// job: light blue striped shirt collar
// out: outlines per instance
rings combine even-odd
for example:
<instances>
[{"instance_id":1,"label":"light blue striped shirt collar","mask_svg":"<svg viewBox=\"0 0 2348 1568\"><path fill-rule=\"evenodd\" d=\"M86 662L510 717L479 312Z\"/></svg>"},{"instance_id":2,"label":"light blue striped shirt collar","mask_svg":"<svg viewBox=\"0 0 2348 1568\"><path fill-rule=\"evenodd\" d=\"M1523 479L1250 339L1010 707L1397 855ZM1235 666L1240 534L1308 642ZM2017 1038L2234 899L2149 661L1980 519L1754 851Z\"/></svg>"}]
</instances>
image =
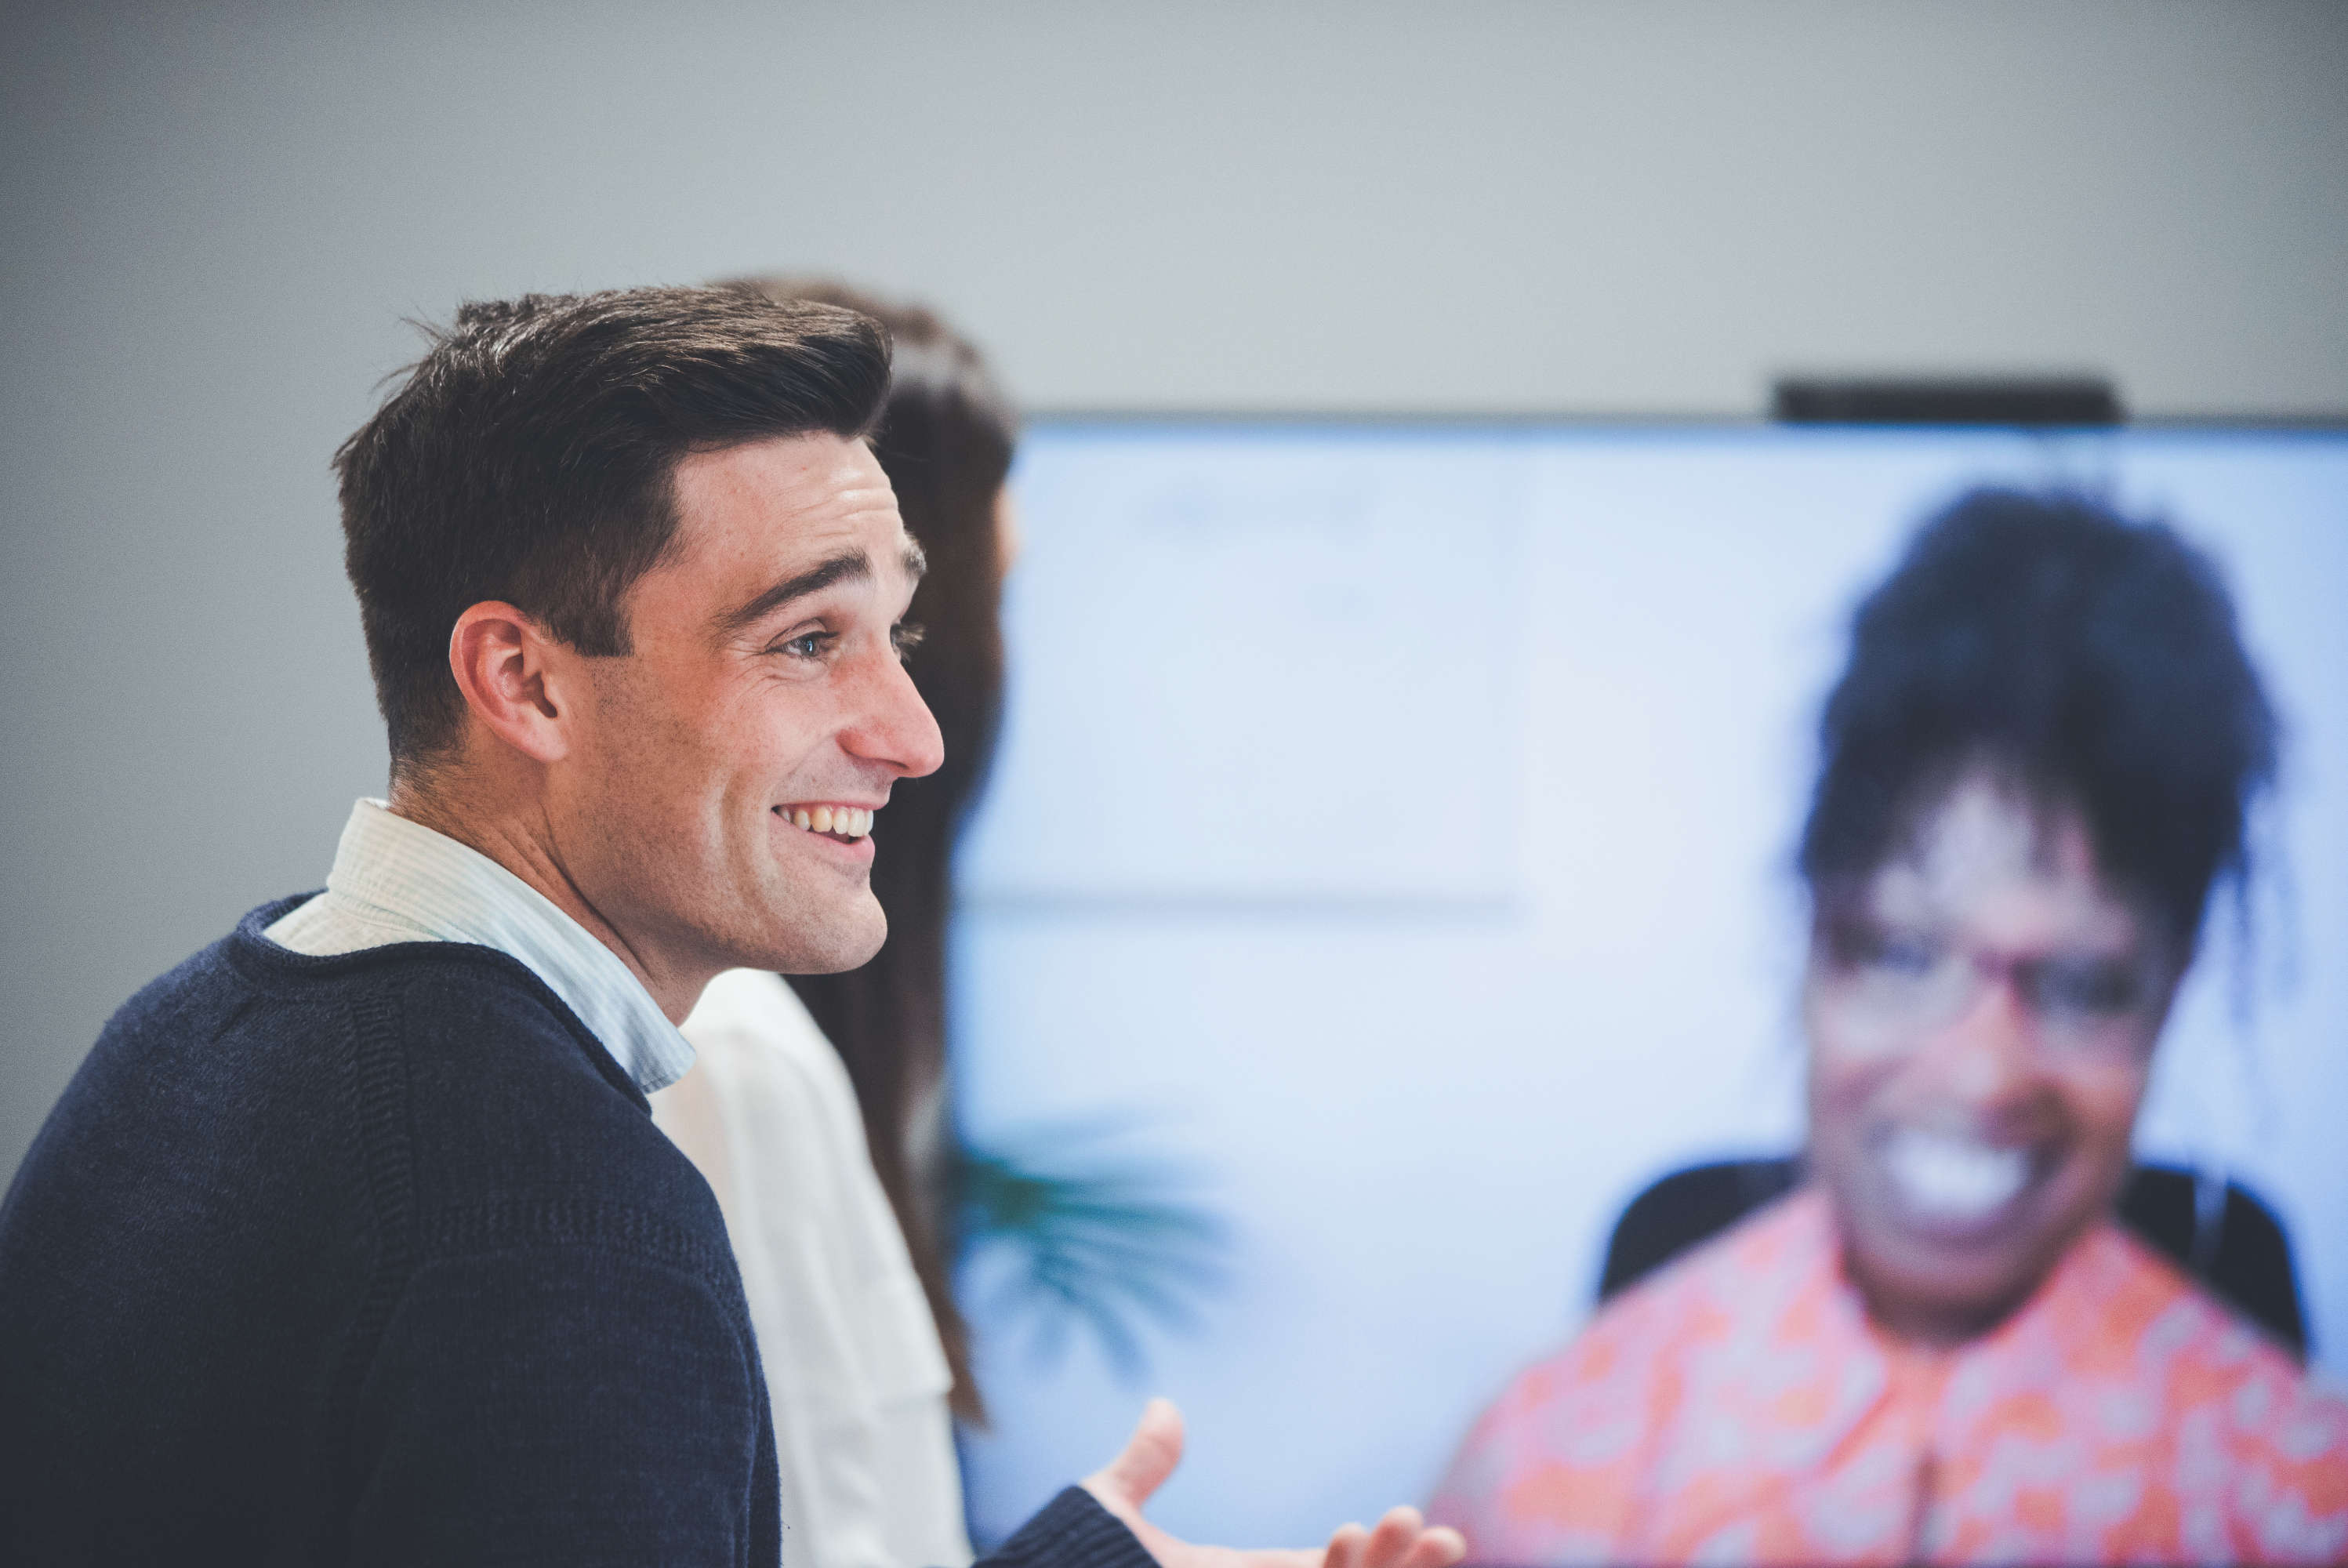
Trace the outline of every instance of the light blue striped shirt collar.
<instances>
[{"instance_id":1,"label":"light blue striped shirt collar","mask_svg":"<svg viewBox=\"0 0 2348 1568\"><path fill-rule=\"evenodd\" d=\"M532 887L495 861L448 836L392 814L383 801L363 799L356 802L342 834L325 890L274 922L263 934L284 947L311 955L331 955L407 941L451 941L491 947L521 962L565 1003L647 1095L677 1080L693 1065L694 1050L618 955Z\"/></svg>"}]
</instances>

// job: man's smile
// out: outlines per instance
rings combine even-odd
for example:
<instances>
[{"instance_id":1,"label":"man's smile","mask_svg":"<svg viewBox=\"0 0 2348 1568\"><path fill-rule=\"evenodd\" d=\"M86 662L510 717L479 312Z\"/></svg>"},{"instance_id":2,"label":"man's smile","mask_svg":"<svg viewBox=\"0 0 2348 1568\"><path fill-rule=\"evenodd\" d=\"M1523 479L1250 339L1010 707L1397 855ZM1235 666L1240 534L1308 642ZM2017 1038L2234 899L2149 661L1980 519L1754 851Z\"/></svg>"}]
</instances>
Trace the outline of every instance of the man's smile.
<instances>
[{"instance_id":1,"label":"man's smile","mask_svg":"<svg viewBox=\"0 0 2348 1568\"><path fill-rule=\"evenodd\" d=\"M771 814L786 825L813 839L827 841L858 860L869 859L873 850L869 838L878 809L842 802L825 801L788 803L771 808Z\"/></svg>"}]
</instances>

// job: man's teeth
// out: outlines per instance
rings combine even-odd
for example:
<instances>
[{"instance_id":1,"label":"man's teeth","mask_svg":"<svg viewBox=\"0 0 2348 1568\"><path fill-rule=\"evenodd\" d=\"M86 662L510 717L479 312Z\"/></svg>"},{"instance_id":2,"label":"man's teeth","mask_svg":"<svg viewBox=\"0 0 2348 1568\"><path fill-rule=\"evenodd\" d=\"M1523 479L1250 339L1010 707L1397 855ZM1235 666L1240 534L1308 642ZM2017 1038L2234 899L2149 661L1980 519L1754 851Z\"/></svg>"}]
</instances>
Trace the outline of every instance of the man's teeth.
<instances>
[{"instance_id":1,"label":"man's teeth","mask_svg":"<svg viewBox=\"0 0 2348 1568\"><path fill-rule=\"evenodd\" d=\"M875 813L872 810L850 807L819 806L784 810L786 820L803 830L850 837L860 837L870 833Z\"/></svg>"},{"instance_id":2,"label":"man's teeth","mask_svg":"<svg viewBox=\"0 0 2348 1568\"><path fill-rule=\"evenodd\" d=\"M1892 1133L1884 1150L1883 1164L1910 1206L1922 1214L1958 1220L1985 1217L2010 1202L2021 1190L2029 1177L2029 1156L2021 1149L1987 1144L1972 1139L1903 1128Z\"/></svg>"}]
</instances>

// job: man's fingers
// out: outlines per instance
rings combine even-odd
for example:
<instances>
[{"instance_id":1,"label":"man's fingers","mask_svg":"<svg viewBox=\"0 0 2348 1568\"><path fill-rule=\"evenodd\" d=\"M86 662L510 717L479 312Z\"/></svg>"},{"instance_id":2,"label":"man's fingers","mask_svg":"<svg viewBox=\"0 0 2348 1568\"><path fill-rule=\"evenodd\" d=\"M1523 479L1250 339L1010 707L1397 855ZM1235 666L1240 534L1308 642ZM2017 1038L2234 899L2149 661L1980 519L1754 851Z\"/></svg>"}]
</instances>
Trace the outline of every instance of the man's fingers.
<instances>
[{"instance_id":1,"label":"man's fingers","mask_svg":"<svg viewBox=\"0 0 2348 1568\"><path fill-rule=\"evenodd\" d=\"M1086 1483L1099 1497L1105 1491L1137 1512L1179 1463L1183 1447L1183 1423L1178 1408L1169 1401L1161 1398L1150 1399L1124 1449Z\"/></svg>"},{"instance_id":2,"label":"man's fingers","mask_svg":"<svg viewBox=\"0 0 2348 1568\"><path fill-rule=\"evenodd\" d=\"M1349 1522L1333 1533L1323 1559L1322 1568L1364 1568L1365 1558L1372 1533L1358 1523Z\"/></svg>"},{"instance_id":3,"label":"man's fingers","mask_svg":"<svg viewBox=\"0 0 2348 1568\"><path fill-rule=\"evenodd\" d=\"M1437 1527L1425 1531L1406 1554L1400 1568L1455 1568L1466 1556L1465 1540L1457 1531L1445 1527Z\"/></svg>"},{"instance_id":4,"label":"man's fingers","mask_svg":"<svg viewBox=\"0 0 2348 1568\"><path fill-rule=\"evenodd\" d=\"M1427 1528L1417 1510L1399 1506L1388 1511L1367 1535L1356 1558L1341 1565L1333 1542L1328 1568L1453 1568L1465 1557L1465 1542L1457 1532L1445 1528Z\"/></svg>"},{"instance_id":5,"label":"man's fingers","mask_svg":"<svg viewBox=\"0 0 2348 1568\"><path fill-rule=\"evenodd\" d=\"M1416 1509L1399 1506L1387 1511L1369 1535L1362 1561L1362 1568L1402 1568L1404 1558L1424 1532L1424 1521Z\"/></svg>"}]
</instances>

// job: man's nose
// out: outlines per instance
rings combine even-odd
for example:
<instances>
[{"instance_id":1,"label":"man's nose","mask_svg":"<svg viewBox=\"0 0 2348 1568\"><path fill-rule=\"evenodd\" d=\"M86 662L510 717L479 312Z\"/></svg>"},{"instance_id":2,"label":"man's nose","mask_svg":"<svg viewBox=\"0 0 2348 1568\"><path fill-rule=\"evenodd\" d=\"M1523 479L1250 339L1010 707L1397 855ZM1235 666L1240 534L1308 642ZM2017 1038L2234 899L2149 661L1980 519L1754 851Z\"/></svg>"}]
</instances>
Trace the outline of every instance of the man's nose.
<instances>
[{"instance_id":1,"label":"man's nose","mask_svg":"<svg viewBox=\"0 0 2348 1568\"><path fill-rule=\"evenodd\" d=\"M860 684L856 715L842 735L842 746L852 754L884 765L901 777L921 777L935 771L943 762L944 751L941 730L901 661L891 654L876 662L871 678Z\"/></svg>"}]
</instances>

